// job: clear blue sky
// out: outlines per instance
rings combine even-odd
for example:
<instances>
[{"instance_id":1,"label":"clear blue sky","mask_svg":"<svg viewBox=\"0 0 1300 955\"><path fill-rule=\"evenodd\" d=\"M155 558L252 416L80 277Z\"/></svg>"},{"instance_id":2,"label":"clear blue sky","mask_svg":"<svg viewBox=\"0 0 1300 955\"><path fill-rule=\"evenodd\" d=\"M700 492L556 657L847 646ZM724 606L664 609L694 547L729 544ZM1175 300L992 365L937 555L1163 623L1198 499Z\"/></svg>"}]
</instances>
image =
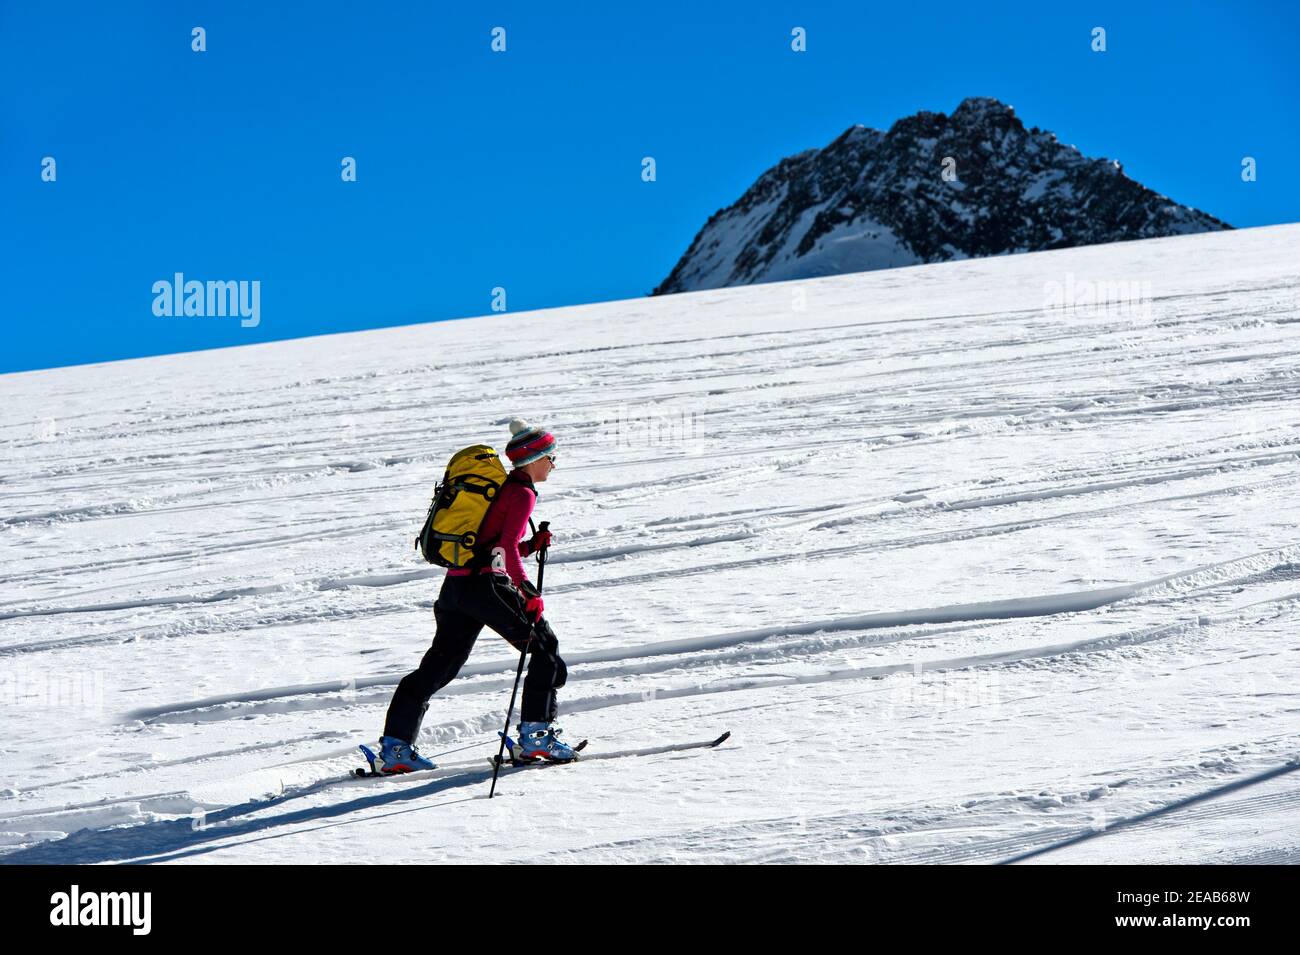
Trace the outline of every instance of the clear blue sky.
<instances>
[{"instance_id":1,"label":"clear blue sky","mask_svg":"<svg viewBox=\"0 0 1300 955\"><path fill-rule=\"evenodd\" d=\"M1039 4L760 3L542 4L155 2L14 3L0 4L0 252L5 286L3 372L489 313L493 287L505 287L511 311L645 295L663 278L710 214L735 200L763 170L791 152L824 145L854 122L881 128L921 108L949 112L967 95L993 95L1088 154L1116 159L1140 182L1242 227L1300 220L1300 190L1292 166L1300 148L1297 6L1283 3ZM188 278L261 281L261 324L243 329L237 319L155 317L151 286L177 272ZM1242 183L1239 163L1246 154L1259 160L1259 182ZM647 154L657 160L658 182L642 183L640 161ZM1109 31L1105 55L1088 49L1093 26ZM808 29L808 52L789 50L794 25ZM493 26L507 28L507 53L488 48ZM358 182L340 181L343 156L357 158ZM207 29L207 53L190 51L194 26ZM39 178L45 155L57 160L57 182Z\"/></svg>"}]
</instances>

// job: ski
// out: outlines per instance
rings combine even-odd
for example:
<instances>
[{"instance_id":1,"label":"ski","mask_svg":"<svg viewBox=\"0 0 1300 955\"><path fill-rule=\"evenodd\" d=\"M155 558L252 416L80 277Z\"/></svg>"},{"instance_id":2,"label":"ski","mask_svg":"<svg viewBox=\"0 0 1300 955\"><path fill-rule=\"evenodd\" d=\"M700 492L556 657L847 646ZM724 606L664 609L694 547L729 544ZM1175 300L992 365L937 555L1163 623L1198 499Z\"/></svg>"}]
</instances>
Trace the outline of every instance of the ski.
<instances>
[{"instance_id":1,"label":"ski","mask_svg":"<svg viewBox=\"0 0 1300 955\"><path fill-rule=\"evenodd\" d=\"M595 760L621 758L639 756L647 756L698 749L709 749L717 747L731 737L730 730L713 739L667 745L634 750L628 750L591 754L569 762L586 762ZM506 758L501 764L501 771L513 769L526 769L533 766L558 765L567 765L567 763L554 763L542 759L532 762L515 762ZM488 758L488 766L496 770L496 756ZM586 746L585 739L574 751Z\"/></svg>"},{"instance_id":2,"label":"ski","mask_svg":"<svg viewBox=\"0 0 1300 955\"><path fill-rule=\"evenodd\" d=\"M385 774L376 770L375 765L377 757L371 749L363 744L358 746L368 764L369 768L357 768L352 771L351 778L385 778L399 776L408 776L426 773L439 768L436 764L430 769L420 770L413 770L402 773ZM503 765L520 766L533 764L511 758L503 761ZM588 740L584 739L574 747L575 753L584 749L588 744ZM507 736L507 748L511 753L514 749L514 742ZM495 757L489 757L489 764L495 766ZM544 761L540 760L534 761L539 763Z\"/></svg>"},{"instance_id":3,"label":"ski","mask_svg":"<svg viewBox=\"0 0 1300 955\"><path fill-rule=\"evenodd\" d=\"M647 756L698 749L708 749L717 747L730 738L731 734L728 730L716 738L638 749L586 754L570 762L611 759L640 756ZM373 769L374 753L364 746L359 746L372 768L356 768L348 775L347 779L400 779L425 776L437 778L463 775L470 768L466 763L396 774L382 774ZM549 765L565 765L569 764L539 759L533 762L514 762L510 757L502 760L501 767L502 771ZM586 751L589 741L585 739L574 747L575 752ZM488 767L496 770L496 755L486 757Z\"/></svg>"}]
</instances>

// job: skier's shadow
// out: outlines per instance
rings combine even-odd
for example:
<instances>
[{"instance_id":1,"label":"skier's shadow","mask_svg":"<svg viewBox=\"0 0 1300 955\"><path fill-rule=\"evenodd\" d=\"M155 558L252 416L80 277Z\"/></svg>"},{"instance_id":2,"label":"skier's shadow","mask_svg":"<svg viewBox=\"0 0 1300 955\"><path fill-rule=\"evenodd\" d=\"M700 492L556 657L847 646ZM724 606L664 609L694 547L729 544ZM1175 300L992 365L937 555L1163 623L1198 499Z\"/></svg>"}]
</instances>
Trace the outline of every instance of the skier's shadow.
<instances>
[{"instance_id":1,"label":"skier's shadow","mask_svg":"<svg viewBox=\"0 0 1300 955\"><path fill-rule=\"evenodd\" d=\"M318 793L323 787L309 788L294 794L267 800L252 801L209 812L198 826L194 818L174 819L132 826L80 830L59 841L43 843L0 857L0 864L80 864L126 862L139 859L148 864L216 851L222 847L208 843L304 822L332 819L370 808L405 803L441 793L488 783L491 770L474 771L345 801L259 818L240 819L249 814L283 807L286 803ZM291 833L276 833L261 838L274 838Z\"/></svg>"}]
</instances>

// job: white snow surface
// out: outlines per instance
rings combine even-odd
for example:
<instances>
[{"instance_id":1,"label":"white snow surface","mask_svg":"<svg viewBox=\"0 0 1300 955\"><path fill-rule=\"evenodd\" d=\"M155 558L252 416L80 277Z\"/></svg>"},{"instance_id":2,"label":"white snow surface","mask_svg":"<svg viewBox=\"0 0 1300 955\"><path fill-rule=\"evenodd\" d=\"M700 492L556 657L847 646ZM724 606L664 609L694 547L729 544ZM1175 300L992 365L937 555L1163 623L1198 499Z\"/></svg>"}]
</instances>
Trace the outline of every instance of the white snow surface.
<instances>
[{"instance_id":1,"label":"white snow surface","mask_svg":"<svg viewBox=\"0 0 1300 955\"><path fill-rule=\"evenodd\" d=\"M1300 750L1300 301L1300 226L1281 226L826 277L0 377L0 722L0 858L10 862L993 862L1091 830L1098 837L1036 858L1044 863L1297 861L1300 852L1300 772L1122 829L1114 823L1292 761ZM506 774L489 802L487 775L517 658L503 640L485 631L461 677L433 699L419 746L443 768L398 780L345 780L361 743L374 744L393 685L427 649L440 570L421 563L411 545L447 456L471 442L504 444L512 415L546 425L559 437L558 465L537 506L557 535L545 579L547 610L572 671L562 694L562 725L593 757L733 734L720 748L612 758ZM1047 286L1150 282L1147 308L1047 310Z\"/></svg>"}]
</instances>

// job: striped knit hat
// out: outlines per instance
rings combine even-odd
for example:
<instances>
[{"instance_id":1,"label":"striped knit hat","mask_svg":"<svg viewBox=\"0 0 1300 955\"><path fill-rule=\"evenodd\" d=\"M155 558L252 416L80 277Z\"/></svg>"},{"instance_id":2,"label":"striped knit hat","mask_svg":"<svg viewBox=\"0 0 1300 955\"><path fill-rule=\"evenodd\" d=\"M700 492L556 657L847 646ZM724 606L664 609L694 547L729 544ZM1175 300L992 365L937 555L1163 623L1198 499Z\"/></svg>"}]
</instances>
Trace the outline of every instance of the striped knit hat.
<instances>
[{"instance_id":1,"label":"striped knit hat","mask_svg":"<svg viewBox=\"0 0 1300 955\"><path fill-rule=\"evenodd\" d=\"M543 428L530 425L522 419L512 419L509 425L513 437L506 446L506 455L514 467L522 467L555 452L556 442L554 436Z\"/></svg>"}]
</instances>

